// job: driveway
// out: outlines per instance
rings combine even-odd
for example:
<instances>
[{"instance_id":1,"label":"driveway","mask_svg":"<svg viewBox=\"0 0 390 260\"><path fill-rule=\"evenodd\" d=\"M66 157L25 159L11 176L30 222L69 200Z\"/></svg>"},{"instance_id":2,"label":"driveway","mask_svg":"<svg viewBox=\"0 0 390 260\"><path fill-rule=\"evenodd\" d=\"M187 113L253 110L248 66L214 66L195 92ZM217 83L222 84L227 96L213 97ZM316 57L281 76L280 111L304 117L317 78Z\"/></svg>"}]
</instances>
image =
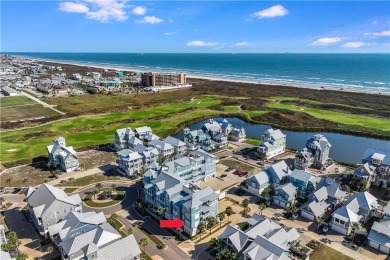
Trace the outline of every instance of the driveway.
<instances>
[{"instance_id":1,"label":"driveway","mask_svg":"<svg viewBox=\"0 0 390 260\"><path fill-rule=\"evenodd\" d=\"M10 230L15 232L22 243L19 248L21 252L26 253L29 257L29 259L33 259L36 257L41 257L47 253L41 249L40 240L38 236L34 230L31 223L28 221L23 213L20 209L14 209L8 210L4 212L6 224Z\"/></svg>"}]
</instances>

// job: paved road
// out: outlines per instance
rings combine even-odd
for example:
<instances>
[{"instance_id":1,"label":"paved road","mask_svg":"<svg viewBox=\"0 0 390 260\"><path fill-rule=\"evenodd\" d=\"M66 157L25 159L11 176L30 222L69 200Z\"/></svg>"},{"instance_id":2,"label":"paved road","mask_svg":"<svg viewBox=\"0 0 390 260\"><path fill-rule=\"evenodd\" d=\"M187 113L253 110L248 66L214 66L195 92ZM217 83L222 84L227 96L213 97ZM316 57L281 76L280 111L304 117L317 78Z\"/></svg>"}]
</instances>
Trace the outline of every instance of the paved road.
<instances>
[{"instance_id":1,"label":"paved road","mask_svg":"<svg viewBox=\"0 0 390 260\"><path fill-rule=\"evenodd\" d=\"M23 201L25 197L24 194L18 194L6 193L8 194L3 194L0 196L4 197L5 201L5 202L18 203L24 203L24 201Z\"/></svg>"},{"instance_id":2,"label":"paved road","mask_svg":"<svg viewBox=\"0 0 390 260\"><path fill-rule=\"evenodd\" d=\"M21 92L21 94L27 97L44 106L45 107L49 108L58 113L62 115L63 115L67 114L63 112L58 110L59 109L54 108L53 105L48 104L37 98L25 92Z\"/></svg>"}]
</instances>

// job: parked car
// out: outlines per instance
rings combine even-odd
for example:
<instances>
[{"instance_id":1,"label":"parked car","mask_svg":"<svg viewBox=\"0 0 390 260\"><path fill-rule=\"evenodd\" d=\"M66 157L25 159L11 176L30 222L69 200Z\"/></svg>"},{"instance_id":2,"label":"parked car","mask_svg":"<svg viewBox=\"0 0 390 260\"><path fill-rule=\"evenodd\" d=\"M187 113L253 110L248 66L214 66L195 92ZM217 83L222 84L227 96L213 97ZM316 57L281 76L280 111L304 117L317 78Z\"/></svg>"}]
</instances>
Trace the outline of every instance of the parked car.
<instances>
[{"instance_id":1,"label":"parked car","mask_svg":"<svg viewBox=\"0 0 390 260\"><path fill-rule=\"evenodd\" d=\"M264 165L264 163L260 161L255 164L260 165L262 165L260 166Z\"/></svg>"},{"instance_id":2,"label":"parked car","mask_svg":"<svg viewBox=\"0 0 390 260\"><path fill-rule=\"evenodd\" d=\"M224 178L228 176L226 174L223 174L222 173L221 178Z\"/></svg>"},{"instance_id":3,"label":"parked car","mask_svg":"<svg viewBox=\"0 0 390 260\"><path fill-rule=\"evenodd\" d=\"M13 193L15 193L15 194L20 192L21 190L21 188L19 187L15 187Z\"/></svg>"},{"instance_id":4,"label":"parked car","mask_svg":"<svg viewBox=\"0 0 390 260\"><path fill-rule=\"evenodd\" d=\"M0 194L6 193L5 192L5 188L4 187L0 187Z\"/></svg>"},{"instance_id":5,"label":"parked car","mask_svg":"<svg viewBox=\"0 0 390 260\"><path fill-rule=\"evenodd\" d=\"M232 167L228 167L225 171L225 172L229 172L230 171L234 169Z\"/></svg>"}]
</instances>

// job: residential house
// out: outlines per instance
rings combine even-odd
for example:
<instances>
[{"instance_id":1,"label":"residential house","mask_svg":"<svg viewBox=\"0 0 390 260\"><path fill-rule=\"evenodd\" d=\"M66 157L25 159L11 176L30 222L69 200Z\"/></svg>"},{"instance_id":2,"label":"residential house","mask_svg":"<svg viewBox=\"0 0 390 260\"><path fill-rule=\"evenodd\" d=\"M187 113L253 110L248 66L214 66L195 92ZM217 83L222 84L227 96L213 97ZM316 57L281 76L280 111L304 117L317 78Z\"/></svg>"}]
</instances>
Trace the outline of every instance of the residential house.
<instances>
[{"instance_id":1,"label":"residential house","mask_svg":"<svg viewBox=\"0 0 390 260\"><path fill-rule=\"evenodd\" d=\"M190 150L198 148L199 148L203 149L201 150L210 151L216 148L215 147L211 140L210 136L206 135L202 130L196 130L190 131L190 129L188 128L184 128L183 131L184 137L184 141Z\"/></svg>"},{"instance_id":2,"label":"residential house","mask_svg":"<svg viewBox=\"0 0 390 260\"><path fill-rule=\"evenodd\" d=\"M63 242L76 236L87 232L106 222L106 219L103 212L97 213L93 211L91 212L86 212L82 213L78 212L71 212L61 221L56 224L49 226L48 230L48 234L51 239L57 246Z\"/></svg>"},{"instance_id":3,"label":"residential house","mask_svg":"<svg viewBox=\"0 0 390 260\"><path fill-rule=\"evenodd\" d=\"M78 157L76 152L73 148L72 146L67 147L66 145L65 138L61 137L58 138L54 140L53 140L51 144L47 146L47 150L48 154L49 162L56 168L66 172L70 172L79 169L79 164Z\"/></svg>"},{"instance_id":4,"label":"residential house","mask_svg":"<svg viewBox=\"0 0 390 260\"><path fill-rule=\"evenodd\" d=\"M151 147L153 147L157 149L159 153L159 157L162 159L166 159L171 158L174 154L175 150L173 146L163 141L157 140L153 140L149 142L148 141L148 146Z\"/></svg>"},{"instance_id":5,"label":"residential house","mask_svg":"<svg viewBox=\"0 0 390 260\"><path fill-rule=\"evenodd\" d=\"M386 207L384 209L383 214L384 212L384 217L382 218L386 219L390 219L390 203L388 203Z\"/></svg>"},{"instance_id":6,"label":"residential house","mask_svg":"<svg viewBox=\"0 0 390 260\"><path fill-rule=\"evenodd\" d=\"M306 199L310 193L311 194L316 188L316 177L313 175L309 173L299 170L295 169L291 174L289 177L291 183L296 187L297 187L298 194L297 195L299 198Z\"/></svg>"},{"instance_id":7,"label":"residential house","mask_svg":"<svg viewBox=\"0 0 390 260\"><path fill-rule=\"evenodd\" d=\"M257 196L261 196L262 193L265 188L270 186L270 179L268 175L265 171L261 171L261 172L248 178L245 181L245 185L241 187L248 192L252 194Z\"/></svg>"},{"instance_id":8,"label":"residential house","mask_svg":"<svg viewBox=\"0 0 390 260\"><path fill-rule=\"evenodd\" d=\"M313 137L308 139L304 148L296 153L294 164L295 168L303 170L307 169L308 167L312 167L320 169L324 169L328 166L330 162L329 153L331 145L327 139L322 134L318 134Z\"/></svg>"},{"instance_id":9,"label":"residential house","mask_svg":"<svg viewBox=\"0 0 390 260\"><path fill-rule=\"evenodd\" d=\"M333 178L328 177L322 178L320 182L318 183L316 191L313 194L309 195L307 203L301 206L301 216L313 221L318 217L322 217L328 210L332 210L338 205L343 202L347 194L340 189L340 183L336 182Z\"/></svg>"},{"instance_id":10,"label":"residential house","mask_svg":"<svg viewBox=\"0 0 390 260\"><path fill-rule=\"evenodd\" d=\"M41 235L46 235L50 226L55 224L65 219L68 214L73 211L82 212L81 201L79 194L68 196L63 190L48 184L42 184L36 189L30 187L26 190L25 194L27 199L29 213L34 224L38 230Z\"/></svg>"},{"instance_id":11,"label":"residential house","mask_svg":"<svg viewBox=\"0 0 390 260\"><path fill-rule=\"evenodd\" d=\"M262 141L259 147L258 148L258 152L264 155L266 159L269 159L281 154L285 152L286 144L286 135L285 135L278 129L275 130L271 128L267 129L261 137L261 141Z\"/></svg>"},{"instance_id":12,"label":"residential house","mask_svg":"<svg viewBox=\"0 0 390 260\"><path fill-rule=\"evenodd\" d=\"M201 129L202 129L202 131L209 135L214 144L216 148L222 148L227 146L227 142L228 140L226 135L224 135L221 127L220 124L212 119L210 119L208 123L204 124Z\"/></svg>"},{"instance_id":13,"label":"residential house","mask_svg":"<svg viewBox=\"0 0 390 260\"><path fill-rule=\"evenodd\" d=\"M142 157L142 161L143 165L149 165L149 164L158 160L160 155L159 151L156 148L152 147L147 147L141 144L137 144L134 148L133 150L136 152L138 152Z\"/></svg>"},{"instance_id":14,"label":"residential house","mask_svg":"<svg viewBox=\"0 0 390 260\"><path fill-rule=\"evenodd\" d=\"M363 164L368 164L370 169L374 171L374 175L370 178L370 182L374 185L380 187L386 188L390 186L390 151L372 148L367 148L363 156L362 161Z\"/></svg>"},{"instance_id":15,"label":"residential house","mask_svg":"<svg viewBox=\"0 0 390 260\"><path fill-rule=\"evenodd\" d=\"M299 240L300 236L296 230L292 228L284 228L278 224L264 217L257 214L254 214L252 218L248 220L249 229L242 231L236 226L229 225L225 230L218 238L219 240L223 241L225 247L239 254L239 259L255 260L278 259L289 259L291 242L295 240Z\"/></svg>"},{"instance_id":16,"label":"residential house","mask_svg":"<svg viewBox=\"0 0 390 260\"><path fill-rule=\"evenodd\" d=\"M362 224L366 223L372 215L375 215L376 211L380 207L377 200L374 196L367 192L361 192L353 195L344 203L344 205L334 211L332 215L331 228L332 229L342 234L347 235L352 231L352 223L356 222Z\"/></svg>"},{"instance_id":17,"label":"residential house","mask_svg":"<svg viewBox=\"0 0 390 260\"><path fill-rule=\"evenodd\" d=\"M96 252L97 257L94 259L101 260L105 260L109 259L114 260L124 260L126 259L137 260L141 259L141 251L139 246L134 236L135 235L129 235L125 237L112 243L97 249Z\"/></svg>"},{"instance_id":18,"label":"residential house","mask_svg":"<svg viewBox=\"0 0 390 260\"><path fill-rule=\"evenodd\" d=\"M146 136L152 135L152 130L151 128L147 126L145 126L141 127L135 128L134 132L136 137L142 140L144 140Z\"/></svg>"},{"instance_id":19,"label":"residential house","mask_svg":"<svg viewBox=\"0 0 390 260\"><path fill-rule=\"evenodd\" d=\"M297 192L297 187L296 187L291 183L287 183L277 187L274 192L273 201L273 203L284 208L295 203L296 201L298 190Z\"/></svg>"},{"instance_id":20,"label":"residential house","mask_svg":"<svg viewBox=\"0 0 390 260\"><path fill-rule=\"evenodd\" d=\"M186 143L185 143L178 139L171 136L168 136L165 140L164 138L164 142L169 144L174 147L174 152L177 154L182 155L186 153L187 151L187 147Z\"/></svg>"},{"instance_id":21,"label":"residential house","mask_svg":"<svg viewBox=\"0 0 390 260\"><path fill-rule=\"evenodd\" d=\"M242 142L246 140L246 132L244 128L242 127L240 128L233 128L230 133L229 136L233 141Z\"/></svg>"},{"instance_id":22,"label":"residential house","mask_svg":"<svg viewBox=\"0 0 390 260\"><path fill-rule=\"evenodd\" d=\"M96 259L96 253L100 247L101 248L117 241L122 237L108 222L103 224L99 225L92 229L80 234L74 236L60 243L59 243L58 247L63 259L67 260L80 259Z\"/></svg>"},{"instance_id":23,"label":"residential house","mask_svg":"<svg viewBox=\"0 0 390 260\"><path fill-rule=\"evenodd\" d=\"M135 134L130 127L126 127L128 128L117 129L115 132L114 143L114 147L116 151L119 151L123 149L128 149L130 148L129 143L131 137L135 137ZM137 138L139 141L138 143L142 144L142 142Z\"/></svg>"},{"instance_id":24,"label":"residential house","mask_svg":"<svg viewBox=\"0 0 390 260\"><path fill-rule=\"evenodd\" d=\"M227 136L230 134L233 129L233 126L226 120L228 119L223 119L223 120L220 124L223 134Z\"/></svg>"},{"instance_id":25,"label":"residential house","mask_svg":"<svg viewBox=\"0 0 390 260\"><path fill-rule=\"evenodd\" d=\"M290 176L292 172L284 160L279 162L272 165L272 166L265 170L268 175L270 179L270 183L271 185L274 189L278 187L279 185L284 184L289 181L289 176Z\"/></svg>"},{"instance_id":26,"label":"residential house","mask_svg":"<svg viewBox=\"0 0 390 260\"><path fill-rule=\"evenodd\" d=\"M366 190L375 179L375 173L376 167L373 165L367 162L366 163L358 165L358 167L354 170L353 174L354 180L358 180L360 182L365 182L365 186L364 187Z\"/></svg>"},{"instance_id":27,"label":"residential house","mask_svg":"<svg viewBox=\"0 0 390 260\"><path fill-rule=\"evenodd\" d=\"M374 222L374 223L371 229L367 238L368 240L368 244L369 246L378 250L388 255L390 255L390 219L382 219L382 220Z\"/></svg>"},{"instance_id":28,"label":"residential house","mask_svg":"<svg viewBox=\"0 0 390 260\"><path fill-rule=\"evenodd\" d=\"M118 158L117 162L118 164L118 168L119 172L126 176L130 177L134 175L135 172L139 172L144 165L143 160L143 158L138 152L132 151L128 149L124 149L118 152L117 151Z\"/></svg>"}]
</instances>

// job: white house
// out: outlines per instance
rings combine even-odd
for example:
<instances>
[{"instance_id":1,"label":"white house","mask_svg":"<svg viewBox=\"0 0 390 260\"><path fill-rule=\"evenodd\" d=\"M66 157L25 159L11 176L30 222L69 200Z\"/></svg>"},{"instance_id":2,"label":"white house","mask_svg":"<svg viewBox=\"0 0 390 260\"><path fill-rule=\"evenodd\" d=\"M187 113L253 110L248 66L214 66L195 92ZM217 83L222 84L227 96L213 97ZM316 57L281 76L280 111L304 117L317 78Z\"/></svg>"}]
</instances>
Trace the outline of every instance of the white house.
<instances>
[{"instance_id":1,"label":"white house","mask_svg":"<svg viewBox=\"0 0 390 260\"><path fill-rule=\"evenodd\" d=\"M258 152L262 153L260 154L265 154L266 159L269 159L281 154L285 152L286 144L286 135L285 135L278 129L275 130L271 128L267 130L266 130L262 136L261 137L262 142L258 148Z\"/></svg>"}]
</instances>

